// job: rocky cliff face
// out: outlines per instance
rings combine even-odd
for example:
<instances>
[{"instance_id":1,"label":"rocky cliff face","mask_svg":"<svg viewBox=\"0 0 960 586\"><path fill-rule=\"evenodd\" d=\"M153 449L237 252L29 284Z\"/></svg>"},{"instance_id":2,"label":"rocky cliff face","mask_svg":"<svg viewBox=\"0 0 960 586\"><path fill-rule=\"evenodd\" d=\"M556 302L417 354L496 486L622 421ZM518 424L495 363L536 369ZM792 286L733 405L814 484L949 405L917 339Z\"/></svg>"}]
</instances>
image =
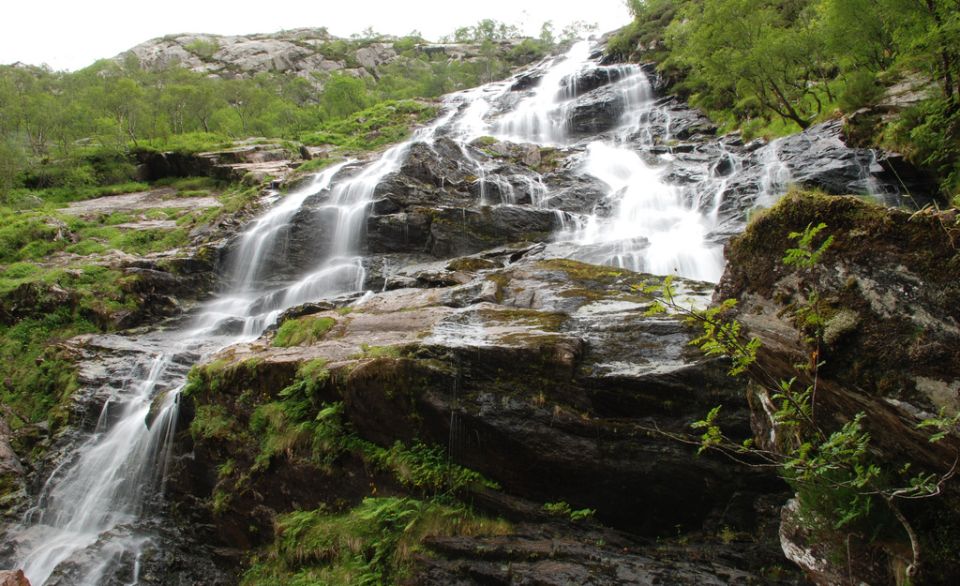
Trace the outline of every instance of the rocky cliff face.
<instances>
[{"instance_id":1,"label":"rocky cliff face","mask_svg":"<svg viewBox=\"0 0 960 586\"><path fill-rule=\"evenodd\" d=\"M342 425L363 440L384 448L417 443L447 446L455 462L481 472L501 488L464 495L485 510L520 521L518 533L492 540L460 538L429 543L421 583L442 584L486 574L495 584L504 579L499 565L512 558L519 564L515 571L553 585L583 578L609 585L657 577L680 583L721 583L727 571L737 584L754 580L777 555L763 546L749 554L735 544L715 544L719 551L698 562L679 562L673 553L654 552L636 539L684 533L703 535L707 542L723 528L750 536L769 526L770 496L782 488L774 477L712 457L695 457L693 448L669 439L718 401L729 407L727 423L745 437L750 433L743 388L724 375L725 364L700 357L688 344L692 334L676 317L646 317L652 299L643 288L660 283L656 277L569 261L538 259L538 247L523 246L404 269L386 284L388 290L350 305L350 312L320 305L295 310L279 327L326 319L329 328L318 340L299 346L277 347L276 332L250 344L235 346L212 358L216 370L205 371L192 387L187 418L195 421L192 438L182 434L179 458L171 495L181 501L221 499L221 505L202 523L229 546L246 549L270 537L274 516L293 510L357 505L364 496L407 492L397 479L378 471L358 450L344 449L313 462L305 445L264 459L264 443L250 434L259 411L278 401L304 368L321 361L329 375L312 396L320 403L342 405ZM629 532L596 550L590 541L608 541L609 530L590 523L559 528L535 503L562 501L575 509L590 508L605 526ZM684 281L683 296L702 300L710 286ZM549 543L566 551L549 564L534 561ZM226 427L214 434L202 426L213 412ZM491 564L488 548L502 548L502 561ZM552 564L563 566L563 574L550 576ZM216 474L230 460L230 474Z\"/></svg>"},{"instance_id":2,"label":"rocky cliff face","mask_svg":"<svg viewBox=\"0 0 960 586\"><path fill-rule=\"evenodd\" d=\"M134 55L141 66L152 71L175 65L200 73L224 77L250 77L259 73L280 73L313 79L317 76L338 72L358 77L377 76L382 66L404 59L391 40L372 42L354 42L332 36L322 29L297 29L268 34L226 36L203 34L170 35L145 42L116 57L120 61ZM480 45L466 44L434 44L424 43L416 48L417 53L429 59L448 59L458 61L470 61L482 57ZM504 41L498 49L504 53L520 42Z\"/></svg>"},{"instance_id":3,"label":"rocky cliff face","mask_svg":"<svg viewBox=\"0 0 960 586\"><path fill-rule=\"evenodd\" d=\"M808 361L813 351L824 364L818 371L814 412L819 424L833 431L862 412L876 458L893 470L909 463L916 470L949 476L960 451L960 442L952 433L937 443L929 442L930 432L917 424L942 412L950 417L960 411L960 256L957 251L960 234L955 210L911 212L881 208L856 199L792 195L756 220L728 247L728 268L716 296L738 300L738 320L764 344L758 356L759 369L774 379L800 377L799 386L814 382L793 365ZM850 530L842 534L822 529L818 532L800 520L795 506L785 509L781 537L786 553L819 584L903 582L905 566L912 561L905 528L896 526L884 540ZM955 482L947 482L942 497L903 503L904 513L918 535L921 556L918 579L931 584L950 583L958 573L953 545L960 517ZM815 268L797 271L781 262L786 249L796 244L785 236L823 222L835 240ZM770 449L777 450L778 425L768 410L771 392L766 385L752 385L755 436ZM824 320L823 345L817 348L795 313L809 290L817 293Z\"/></svg>"}]
</instances>

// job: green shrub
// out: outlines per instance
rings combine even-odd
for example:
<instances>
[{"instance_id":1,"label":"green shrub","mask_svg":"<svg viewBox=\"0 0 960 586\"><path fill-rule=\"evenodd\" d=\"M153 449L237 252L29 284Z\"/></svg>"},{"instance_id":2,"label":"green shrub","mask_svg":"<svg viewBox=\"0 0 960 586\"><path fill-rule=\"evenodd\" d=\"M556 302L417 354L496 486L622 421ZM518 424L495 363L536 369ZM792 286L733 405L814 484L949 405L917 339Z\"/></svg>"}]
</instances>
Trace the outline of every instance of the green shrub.
<instances>
[{"instance_id":1,"label":"green shrub","mask_svg":"<svg viewBox=\"0 0 960 586\"><path fill-rule=\"evenodd\" d=\"M218 41L212 40L197 39L183 46L185 49L205 61L210 60L220 48Z\"/></svg>"},{"instance_id":2,"label":"green shrub","mask_svg":"<svg viewBox=\"0 0 960 586\"><path fill-rule=\"evenodd\" d=\"M405 498L389 497L385 498L367 498L354 508L343 513L331 513L325 510L297 511L280 516L276 523L276 539L268 555L260 557L243 576L241 584L247 586L282 584L300 585L317 584L399 584L407 574L411 562L425 536L484 535L498 535L508 532L510 527L506 522L479 517L464 506Z\"/></svg>"}]
</instances>

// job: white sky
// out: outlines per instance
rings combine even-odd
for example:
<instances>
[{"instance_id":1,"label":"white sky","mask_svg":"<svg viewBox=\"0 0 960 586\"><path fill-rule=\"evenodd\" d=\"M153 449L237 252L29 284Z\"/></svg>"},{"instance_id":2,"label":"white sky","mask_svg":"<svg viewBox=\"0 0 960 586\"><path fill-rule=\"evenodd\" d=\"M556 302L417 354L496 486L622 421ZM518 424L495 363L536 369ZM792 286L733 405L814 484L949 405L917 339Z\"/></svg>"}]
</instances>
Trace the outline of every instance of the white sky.
<instances>
[{"instance_id":1,"label":"white sky","mask_svg":"<svg viewBox=\"0 0 960 586\"><path fill-rule=\"evenodd\" d=\"M462 26L471 25L484 18L491 18L520 27L530 34L537 34L543 21L552 20L558 33L569 22L580 20L598 24L601 33L626 25L630 19L624 0L221 0L160 0L154 3L131 0L5 0L0 25L0 63L7 64L19 61L31 64L47 64L55 69L80 69L101 58L111 57L151 38L183 32L224 34L268 33L286 29L325 26L334 35L345 37L371 27L378 33L402 35L415 29L432 41Z\"/></svg>"}]
</instances>

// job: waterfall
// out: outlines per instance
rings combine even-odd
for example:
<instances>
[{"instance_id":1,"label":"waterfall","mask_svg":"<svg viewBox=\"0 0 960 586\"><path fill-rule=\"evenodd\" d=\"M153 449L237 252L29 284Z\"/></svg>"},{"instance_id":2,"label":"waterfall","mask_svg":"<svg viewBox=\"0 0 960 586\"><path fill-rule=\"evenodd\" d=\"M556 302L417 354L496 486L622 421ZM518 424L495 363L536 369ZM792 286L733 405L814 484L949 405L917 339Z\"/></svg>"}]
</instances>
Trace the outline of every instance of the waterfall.
<instances>
[{"instance_id":1,"label":"waterfall","mask_svg":"<svg viewBox=\"0 0 960 586\"><path fill-rule=\"evenodd\" d=\"M130 575L119 577L129 584L138 584L141 554L155 541L149 530L137 528L153 502L162 494L164 476L176 423L179 391L186 379L186 368L176 365L179 355L203 356L240 341L257 337L286 309L323 296L362 290L365 274L358 252L360 232L375 188L384 176L398 169L413 142L430 142L451 112L416 133L409 140L395 146L351 176L335 181L339 173L356 161L345 161L320 172L305 186L286 196L248 227L240 237L229 264L229 289L204 306L186 330L158 340L142 339L144 346L165 345L168 350L154 355L145 371L137 364L123 386L103 407L96 427L50 475L35 506L30 509L14 535L16 562L35 586L46 584L59 570L71 584L97 586L129 569ZM266 273L267 259L282 246L292 218L312 198L326 199L316 212L331 217L334 231L329 250L317 251L319 262L294 281L276 288Z\"/></svg>"},{"instance_id":2,"label":"waterfall","mask_svg":"<svg viewBox=\"0 0 960 586\"><path fill-rule=\"evenodd\" d=\"M701 280L718 281L723 269L722 246L708 237L717 224L716 215L722 190L716 178L710 178L694 191L712 193L710 210L705 215L689 192L664 180L665 165L649 164L639 153L653 146L654 102L651 84L639 66L629 65L601 68L591 56L589 44L583 41L574 45L567 54L550 64L532 95L520 101L514 109L483 124L483 115L491 112L490 102L501 100L510 90L502 86L500 93L473 90L459 95L471 115L456 123L457 138L465 143L483 136L491 136L499 140L564 146L574 142L568 123L568 115L580 94L576 81L579 74L599 69L613 82L604 86L616 96L616 102L623 112L616 127L607 137L587 142L579 173L599 179L607 186L606 200L616 212L607 218L594 213L558 235L558 239L576 243L577 249L569 255L581 260L659 274L675 274ZM542 188L533 199L536 205L547 200L547 195Z\"/></svg>"},{"instance_id":3,"label":"waterfall","mask_svg":"<svg viewBox=\"0 0 960 586\"><path fill-rule=\"evenodd\" d=\"M552 147L564 153L565 172L600 188L601 197L591 212L553 209L557 232L540 254L566 257L663 275L670 274L716 282L723 271L722 245L747 206L772 204L790 182L790 169L779 160L777 140L750 156L728 150L721 141L712 141L710 154L694 152L698 146L680 145L683 118L655 99L650 81L640 66L600 66L588 42L579 42L564 55L546 59L523 75L540 80L527 91L508 80L446 96L441 118L369 162L347 160L319 172L304 186L282 197L238 236L228 260L227 289L202 306L187 326L178 331L141 334L133 342L151 350L105 404L96 427L64 457L41 490L38 501L12 534L17 564L36 586L52 581L94 585L108 581L138 584L141 555L158 541L143 521L160 511L165 470L177 418L178 398L190 364L233 343L257 338L289 308L321 298L365 289L367 275L360 242L375 190L387 175L399 171L414 142L432 143L441 134L456 142L465 155L457 163L478 181L476 205L549 208L554 198L545 174L529 168L523 174L497 175L494 164L469 146L481 137ZM327 232L305 266L275 270L300 213L322 220ZM480 345L487 339L482 325L466 322L448 331L435 327L432 342ZM617 111L613 124L591 133L573 122L594 99ZM745 206L730 205L748 166L755 175ZM455 414L451 414L451 451L460 443ZM679 152L691 153L682 169ZM386 289L387 259L382 262Z\"/></svg>"}]
</instances>

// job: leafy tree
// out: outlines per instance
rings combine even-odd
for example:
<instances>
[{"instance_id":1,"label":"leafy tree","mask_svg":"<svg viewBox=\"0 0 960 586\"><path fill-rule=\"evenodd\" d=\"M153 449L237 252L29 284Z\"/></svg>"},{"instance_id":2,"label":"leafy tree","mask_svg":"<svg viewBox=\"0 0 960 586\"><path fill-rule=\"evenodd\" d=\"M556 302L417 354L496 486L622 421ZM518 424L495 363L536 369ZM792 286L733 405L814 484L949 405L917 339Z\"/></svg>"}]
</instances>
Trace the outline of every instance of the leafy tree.
<instances>
[{"instance_id":1,"label":"leafy tree","mask_svg":"<svg viewBox=\"0 0 960 586\"><path fill-rule=\"evenodd\" d=\"M348 75L338 73L331 75L325 85L320 100L320 106L328 118L343 118L369 105L369 100L365 83L361 79Z\"/></svg>"},{"instance_id":2,"label":"leafy tree","mask_svg":"<svg viewBox=\"0 0 960 586\"><path fill-rule=\"evenodd\" d=\"M689 84L694 89L696 103L713 110L731 107L745 115L772 114L806 129L824 110L823 94L830 98L829 82L824 74L819 40L802 7L771 0L707 0L686 3L668 29L667 38L673 52L673 60L690 70Z\"/></svg>"}]
</instances>

